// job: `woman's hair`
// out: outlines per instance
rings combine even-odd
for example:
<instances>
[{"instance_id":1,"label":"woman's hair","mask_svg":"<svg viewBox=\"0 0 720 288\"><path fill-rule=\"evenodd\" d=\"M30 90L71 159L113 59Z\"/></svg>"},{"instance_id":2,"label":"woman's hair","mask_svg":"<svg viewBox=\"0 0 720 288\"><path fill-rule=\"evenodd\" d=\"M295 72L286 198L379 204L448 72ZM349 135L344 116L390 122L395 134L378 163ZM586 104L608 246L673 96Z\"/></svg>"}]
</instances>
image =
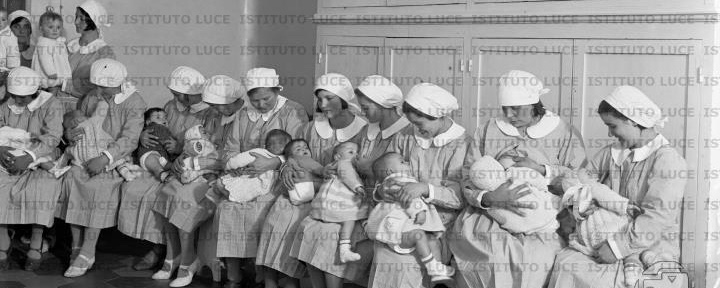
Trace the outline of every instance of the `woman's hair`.
<instances>
[{"instance_id":1,"label":"woman's hair","mask_svg":"<svg viewBox=\"0 0 720 288\"><path fill-rule=\"evenodd\" d=\"M341 104L341 109L344 110L348 109L349 108L349 104L343 99L338 96L336 97L340 98ZM322 111L316 102L316 107L315 112L319 113L322 112ZM328 90L319 89L315 91L315 96L317 96L317 92L321 90L323 91L327 91Z\"/></svg>"},{"instance_id":2,"label":"woman's hair","mask_svg":"<svg viewBox=\"0 0 720 288\"><path fill-rule=\"evenodd\" d=\"M79 7L77 8L83 16L86 26L85 30L83 31L92 31L97 30L97 27L93 20L91 18L89 14L82 8Z\"/></svg>"},{"instance_id":3,"label":"woman's hair","mask_svg":"<svg viewBox=\"0 0 720 288\"><path fill-rule=\"evenodd\" d=\"M409 103L404 102L402 106L402 112L405 114L411 113L423 118L433 121L439 119L438 117L431 116L424 113L425 112L420 111L417 109L408 104Z\"/></svg>"},{"instance_id":4,"label":"woman's hair","mask_svg":"<svg viewBox=\"0 0 720 288\"><path fill-rule=\"evenodd\" d=\"M162 108L156 107L155 107L147 109L144 113L144 121L147 123L150 119L154 113L159 112L165 112Z\"/></svg>"},{"instance_id":5,"label":"woman's hair","mask_svg":"<svg viewBox=\"0 0 720 288\"><path fill-rule=\"evenodd\" d=\"M546 110L542 102L540 101L536 102L538 103L532 104L533 113L533 117L540 117L546 114Z\"/></svg>"},{"instance_id":6,"label":"woman's hair","mask_svg":"<svg viewBox=\"0 0 720 288\"><path fill-rule=\"evenodd\" d=\"M6 99L10 99L12 97L27 97L28 95L19 95L13 94L9 92L6 92ZM35 99L39 96L40 91L38 91L33 94L29 95L29 97L34 100Z\"/></svg>"},{"instance_id":7,"label":"woman's hair","mask_svg":"<svg viewBox=\"0 0 720 288\"><path fill-rule=\"evenodd\" d=\"M30 21L27 18L23 17L17 17L17 18L13 20L10 24L10 26L13 26L19 24L23 19Z\"/></svg>"},{"instance_id":8,"label":"woman's hair","mask_svg":"<svg viewBox=\"0 0 720 288\"><path fill-rule=\"evenodd\" d=\"M56 13L51 10L48 10L40 16L39 23L40 26L43 26L46 22L51 21L60 21L61 24L63 21L62 17L60 14Z\"/></svg>"},{"instance_id":9,"label":"woman's hair","mask_svg":"<svg viewBox=\"0 0 720 288\"><path fill-rule=\"evenodd\" d=\"M257 87L248 91L247 94L249 97L253 97L251 96L259 91L262 91L266 89L271 91L276 94L276 95L280 93L280 91L281 91L279 87Z\"/></svg>"},{"instance_id":10,"label":"woman's hair","mask_svg":"<svg viewBox=\"0 0 720 288\"><path fill-rule=\"evenodd\" d=\"M304 139L293 139L285 146L283 150L283 154L286 158L290 158L292 155L292 146L297 143L304 143L309 146L308 142Z\"/></svg>"},{"instance_id":11,"label":"woman's hair","mask_svg":"<svg viewBox=\"0 0 720 288\"><path fill-rule=\"evenodd\" d=\"M604 100L600 102L600 103L597 110L597 113L601 115L604 114L609 114L614 117L623 120L630 120L630 119L621 113L607 102ZM639 124L636 125L642 130L647 129L647 127L645 127Z\"/></svg>"}]
</instances>

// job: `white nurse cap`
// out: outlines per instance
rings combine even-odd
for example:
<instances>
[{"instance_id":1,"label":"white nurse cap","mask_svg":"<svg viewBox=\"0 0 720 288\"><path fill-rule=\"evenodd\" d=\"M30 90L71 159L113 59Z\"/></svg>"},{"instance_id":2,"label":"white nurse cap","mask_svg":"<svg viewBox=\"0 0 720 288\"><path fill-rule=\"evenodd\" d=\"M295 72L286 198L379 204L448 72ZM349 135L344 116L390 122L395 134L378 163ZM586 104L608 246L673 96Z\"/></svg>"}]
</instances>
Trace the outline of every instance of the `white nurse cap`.
<instances>
[{"instance_id":1,"label":"white nurse cap","mask_svg":"<svg viewBox=\"0 0 720 288\"><path fill-rule=\"evenodd\" d=\"M184 94L195 95L202 94L203 92L204 85L206 81L205 77L198 71L192 68L185 66L179 66L171 73L170 78L170 82L168 88L176 92Z\"/></svg>"},{"instance_id":2,"label":"white nurse cap","mask_svg":"<svg viewBox=\"0 0 720 288\"><path fill-rule=\"evenodd\" d=\"M455 110L460 109L456 98L448 91L432 83L420 83L411 88L405 99L406 103L416 109L430 116L438 118L449 115Z\"/></svg>"},{"instance_id":3,"label":"white nurse cap","mask_svg":"<svg viewBox=\"0 0 720 288\"><path fill-rule=\"evenodd\" d=\"M29 68L21 66L13 69L9 73L7 79L7 92L15 95L24 96L31 95L37 92L40 86L42 78L37 72Z\"/></svg>"},{"instance_id":4,"label":"white nurse cap","mask_svg":"<svg viewBox=\"0 0 720 288\"><path fill-rule=\"evenodd\" d=\"M208 79L204 87L202 95L202 100L207 103L212 104L218 104L223 105L232 103L243 97L246 92L244 86L239 82L226 75L216 75Z\"/></svg>"},{"instance_id":5,"label":"white nurse cap","mask_svg":"<svg viewBox=\"0 0 720 288\"><path fill-rule=\"evenodd\" d=\"M540 102L540 96L549 92L549 89L543 87L543 83L534 75L528 72L517 70L511 70L500 77L499 82L499 101L501 106L510 106L531 105Z\"/></svg>"},{"instance_id":6,"label":"white nurse cap","mask_svg":"<svg viewBox=\"0 0 720 288\"><path fill-rule=\"evenodd\" d=\"M367 77L361 82L357 88L363 94L379 105L385 108L391 108L401 106L403 102L403 97L401 89L390 80L380 75L372 75Z\"/></svg>"},{"instance_id":7,"label":"white nurse cap","mask_svg":"<svg viewBox=\"0 0 720 288\"><path fill-rule=\"evenodd\" d=\"M357 111L359 111L359 106L355 102L355 96L354 91L349 79L343 75L336 73L330 73L320 76L316 81L314 91L316 94L318 90L325 90L330 92L336 95L345 101Z\"/></svg>"},{"instance_id":8,"label":"white nurse cap","mask_svg":"<svg viewBox=\"0 0 720 288\"><path fill-rule=\"evenodd\" d=\"M648 128L654 127L658 127L662 128L667 119L662 117L662 110L647 96L643 92L637 88L632 86L619 86L603 100L614 108L624 116L638 124Z\"/></svg>"},{"instance_id":9,"label":"white nurse cap","mask_svg":"<svg viewBox=\"0 0 720 288\"><path fill-rule=\"evenodd\" d=\"M128 73L125 65L113 59L104 58L95 61L91 66L90 73L90 82L93 84L104 87L120 87L124 82Z\"/></svg>"},{"instance_id":10,"label":"white nurse cap","mask_svg":"<svg viewBox=\"0 0 720 288\"><path fill-rule=\"evenodd\" d=\"M276 87L282 90L283 88L279 82L279 76L274 68L254 68L249 70L246 74L246 86L247 92L255 88L266 87Z\"/></svg>"}]
</instances>

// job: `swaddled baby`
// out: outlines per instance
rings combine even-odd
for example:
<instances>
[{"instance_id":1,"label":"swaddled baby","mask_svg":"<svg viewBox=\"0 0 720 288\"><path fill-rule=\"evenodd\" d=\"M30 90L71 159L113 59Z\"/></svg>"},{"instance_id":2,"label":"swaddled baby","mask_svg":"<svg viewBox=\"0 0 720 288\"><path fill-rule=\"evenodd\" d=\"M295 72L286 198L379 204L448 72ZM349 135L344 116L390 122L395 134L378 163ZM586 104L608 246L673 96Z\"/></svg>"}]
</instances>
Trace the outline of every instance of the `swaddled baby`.
<instances>
[{"instance_id":1,"label":"swaddled baby","mask_svg":"<svg viewBox=\"0 0 720 288\"><path fill-rule=\"evenodd\" d=\"M32 134L22 129L14 128L8 126L4 126L0 128L0 151L8 151L15 156L23 156L27 154L25 151L30 149L32 145ZM51 157L41 157L29 166L31 168L41 163L52 161ZM0 165L0 171L7 173L6 169Z\"/></svg>"},{"instance_id":2,"label":"swaddled baby","mask_svg":"<svg viewBox=\"0 0 720 288\"><path fill-rule=\"evenodd\" d=\"M569 237L569 246L582 253L592 257L597 256L597 248L614 235L626 232L634 217L639 214L640 209L631 204L628 199L623 197L605 185L596 182L586 170L582 169L575 172L566 173L563 178L562 185L565 192L561 202L563 206L571 208L573 217L576 221L576 229ZM632 267L642 267L638 254L628 255L624 260L626 284L633 285L638 278L641 270L627 268Z\"/></svg>"},{"instance_id":3,"label":"swaddled baby","mask_svg":"<svg viewBox=\"0 0 720 288\"><path fill-rule=\"evenodd\" d=\"M273 184L277 181L278 173L274 170L270 170L256 176L252 175L239 175L241 176L226 175L222 176L220 180L223 186L228 192L228 197L230 201L241 203L250 201L260 196L271 192ZM250 153L256 153L269 158L274 158L278 157L284 160L283 152L284 148L291 140L291 136L285 131L279 129L275 129L268 132L265 143L265 149L259 148L249 150L238 154L230 158L226 164L225 170L233 170L246 167L257 159Z\"/></svg>"},{"instance_id":4,"label":"swaddled baby","mask_svg":"<svg viewBox=\"0 0 720 288\"><path fill-rule=\"evenodd\" d=\"M207 174L216 174L217 171L201 168L199 162L199 158L217 158L218 154L214 144L209 140L209 136L202 125L195 125L187 130L185 134L185 139L183 151L183 172L179 175L180 181L184 184L200 181L205 181L204 177L200 177Z\"/></svg>"},{"instance_id":5,"label":"swaddled baby","mask_svg":"<svg viewBox=\"0 0 720 288\"><path fill-rule=\"evenodd\" d=\"M524 183L528 184L531 194L522 197L517 201L534 203L534 208L520 208L527 215L521 216L511 211L501 208L491 208L487 209L489 215L499 223L502 228L512 233L532 234L538 232L553 232L560 226L556 218L559 206L559 198L549 192L547 186L549 182L543 175L533 169L522 167L504 167L500 162L489 156L484 156L472 165L470 173L470 179L477 188L484 190L493 191L509 179L513 181L511 188Z\"/></svg>"}]
</instances>

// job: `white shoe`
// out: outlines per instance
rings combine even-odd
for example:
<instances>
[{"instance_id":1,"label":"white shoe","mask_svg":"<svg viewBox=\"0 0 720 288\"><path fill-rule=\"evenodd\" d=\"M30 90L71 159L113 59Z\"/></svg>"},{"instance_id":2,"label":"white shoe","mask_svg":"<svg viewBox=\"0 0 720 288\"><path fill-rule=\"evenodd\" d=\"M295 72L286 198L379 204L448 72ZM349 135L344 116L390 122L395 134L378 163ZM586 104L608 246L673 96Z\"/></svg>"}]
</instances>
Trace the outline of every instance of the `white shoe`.
<instances>
[{"instance_id":1,"label":"white shoe","mask_svg":"<svg viewBox=\"0 0 720 288\"><path fill-rule=\"evenodd\" d=\"M429 262L425 264L428 272L428 275L431 276L431 282L435 284L442 283L449 283L453 281L453 277L455 273L455 269L453 267L445 265L438 261L434 259Z\"/></svg>"},{"instance_id":2,"label":"white shoe","mask_svg":"<svg viewBox=\"0 0 720 288\"><path fill-rule=\"evenodd\" d=\"M351 249L351 245L346 243L344 243L339 245L339 257L341 262L344 263L355 262L361 260L361 255L352 251Z\"/></svg>"},{"instance_id":3,"label":"white shoe","mask_svg":"<svg viewBox=\"0 0 720 288\"><path fill-rule=\"evenodd\" d=\"M196 259L192 264L188 266L180 265L178 271L178 277L174 280L170 282L169 287L183 287L187 286L192 283L193 278L194 274L197 270L199 265L199 259ZM183 270L187 272L187 275L180 277L181 273Z\"/></svg>"},{"instance_id":4,"label":"white shoe","mask_svg":"<svg viewBox=\"0 0 720 288\"><path fill-rule=\"evenodd\" d=\"M90 259L85 256L81 254L78 255L78 256L69 268L65 271L64 276L64 277L71 278L78 277L82 276L86 274L87 270L91 269L95 261L95 258ZM75 262L77 262L77 260L82 260L87 264L83 267L81 267L75 266Z\"/></svg>"},{"instance_id":5,"label":"white shoe","mask_svg":"<svg viewBox=\"0 0 720 288\"><path fill-rule=\"evenodd\" d=\"M162 268L151 276L152 279L157 280L169 280L171 277L173 272L179 268L172 263L179 262L179 260L164 260Z\"/></svg>"}]
</instances>

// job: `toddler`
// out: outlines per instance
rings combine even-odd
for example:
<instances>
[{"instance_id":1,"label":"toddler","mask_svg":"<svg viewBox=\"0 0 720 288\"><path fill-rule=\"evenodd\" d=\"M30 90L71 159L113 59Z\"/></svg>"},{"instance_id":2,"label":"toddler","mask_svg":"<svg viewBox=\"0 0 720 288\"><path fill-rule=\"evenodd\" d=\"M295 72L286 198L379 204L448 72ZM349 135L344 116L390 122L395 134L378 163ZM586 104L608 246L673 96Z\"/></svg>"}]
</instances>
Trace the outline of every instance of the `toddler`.
<instances>
[{"instance_id":1,"label":"toddler","mask_svg":"<svg viewBox=\"0 0 720 288\"><path fill-rule=\"evenodd\" d=\"M556 218L559 206L559 198L548 191L549 181L542 175L533 169L522 167L506 167L492 157L488 156L483 156L470 167L470 180L476 187L483 190L493 191L511 178L513 182L511 188L524 183L528 184L531 193L517 200L534 204L534 208L524 208L520 209L527 215L521 216L511 211L500 208L491 208L487 209L488 214L500 224L502 228L512 233L532 234L539 232L553 232L560 226ZM503 162L509 164L513 160L500 158Z\"/></svg>"},{"instance_id":2,"label":"toddler","mask_svg":"<svg viewBox=\"0 0 720 288\"><path fill-rule=\"evenodd\" d=\"M288 159L284 167L293 166L296 172L294 188L288 191L289 200L294 206L312 201L315 194L315 182L321 183L324 167L312 158L308 143L303 139L294 139L287 144L282 154Z\"/></svg>"},{"instance_id":3,"label":"toddler","mask_svg":"<svg viewBox=\"0 0 720 288\"><path fill-rule=\"evenodd\" d=\"M166 142L174 140L171 132L167 126L168 125L167 114L163 109L155 107L147 110L144 114L144 118L145 124L144 131L148 131L153 135L157 137L158 144L149 147L145 147L139 144L136 154L140 167L148 171L160 181L165 181L169 174L167 165L172 159L166 147Z\"/></svg>"},{"instance_id":4,"label":"toddler","mask_svg":"<svg viewBox=\"0 0 720 288\"><path fill-rule=\"evenodd\" d=\"M69 61L68 51L65 38L61 36L63 28L62 16L52 11L47 11L40 16L39 24L42 34L38 39L33 55L32 62L32 69L38 72L44 79L42 86L52 93L58 90L62 90L66 84L67 80L72 77L72 70Z\"/></svg>"},{"instance_id":5,"label":"toddler","mask_svg":"<svg viewBox=\"0 0 720 288\"><path fill-rule=\"evenodd\" d=\"M311 216L315 219L333 223L341 223L338 250L341 263L359 261L361 256L351 250L351 243L350 238L356 221L367 218L368 211L363 184L353 165L357 162L359 146L352 142L344 142L336 146L333 150L334 162L327 165L337 169L337 173L326 179L321 186L317 196L312 202Z\"/></svg>"},{"instance_id":6,"label":"toddler","mask_svg":"<svg viewBox=\"0 0 720 288\"><path fill-rule=\"evenodd\" d=\"M209 158L207 157L217 158L218 154L214 144L209 140L209 136L202 125L197 125L188 129L184 135L185 141L183 151L183 172L179 175L180 180L184 185L192 182L205 181L204 175L209 174L217 174L217 171L206 169L200 169L199 158Z\"/></svg>"},{"instance_id":7,"label":"toddler","mask_svg":"<svg viewBox=\"0 0 720 288\"><path fill-rule=\"evenodd\" d=\"M399 202L397 193L401 187L396 187L395 183L414 183L418 182L410 174L412 169L399 153L390 152L381 156L373 163L372 168L375 177L382 180L373 193L373 198L378 202L369 215L365 228L367 234L370 239L386 244L399 254L408 254L416 251L419 257L426 268L433 283L451 282L455 271L452 267L445 265L436 259L434 255L439 256L441 252L439 238L445 230L443 223L434 205L425 203L421 198L413 199L409 207L403 207Z\"/></svg>"},{"instance_id":8,"label":"toddler","mask_svg":"<svg viewBox=\"0 0 720 288\"><path fill-rule=\"evenodd\" d=\"M0 77L4 86L9 70L20 66L20 55L16 37L12 32L8 20L8 13L6 9L0 9Z\"/></svg>"},{"instance_id":9,"label":"toddler","mask_svg":"<svg viewBox=\"0 0 720 288\"><path fill-rule=\"evenodd\" d=\"M562 200L563 206L569 207L576 222L575 232L569 235L569 246L586 255L593 257L597 255L596 249L615 234L626 232L634 217L640 214L640 209L629 202L629 199L623 197L605 185L596 182L586 169L581 169L576 172L565 173L562 183L564 194ZM627 256L624 260L625 284L631 287L636 283L642 273L642 264L638 253Z\"/></svg>"},{"instance_id":10,"label":"toddler","mask_svg":"<svg viewBox=\"0 0 720 288\"><path fill-rule=\"evenodd\" d=\"M277 179L278 175L273 169L256 176L252 175L242 175L238 177L231 175L225 175L220 178L220 182L229 193L228 197L230 201L241 203L250 201L260 196L270 192L274 183ZM275 129L268 132L266 136L265 149L259 148L253 149L237 154L228 160L226 165L225 170L233 170L246 167L252 163L256 158L250 154L255 153L272 158L278 157L284 161L283 151L285 147L291 140L291 136L285 131L279 129Z\"/></svg>"}]
</instances>

